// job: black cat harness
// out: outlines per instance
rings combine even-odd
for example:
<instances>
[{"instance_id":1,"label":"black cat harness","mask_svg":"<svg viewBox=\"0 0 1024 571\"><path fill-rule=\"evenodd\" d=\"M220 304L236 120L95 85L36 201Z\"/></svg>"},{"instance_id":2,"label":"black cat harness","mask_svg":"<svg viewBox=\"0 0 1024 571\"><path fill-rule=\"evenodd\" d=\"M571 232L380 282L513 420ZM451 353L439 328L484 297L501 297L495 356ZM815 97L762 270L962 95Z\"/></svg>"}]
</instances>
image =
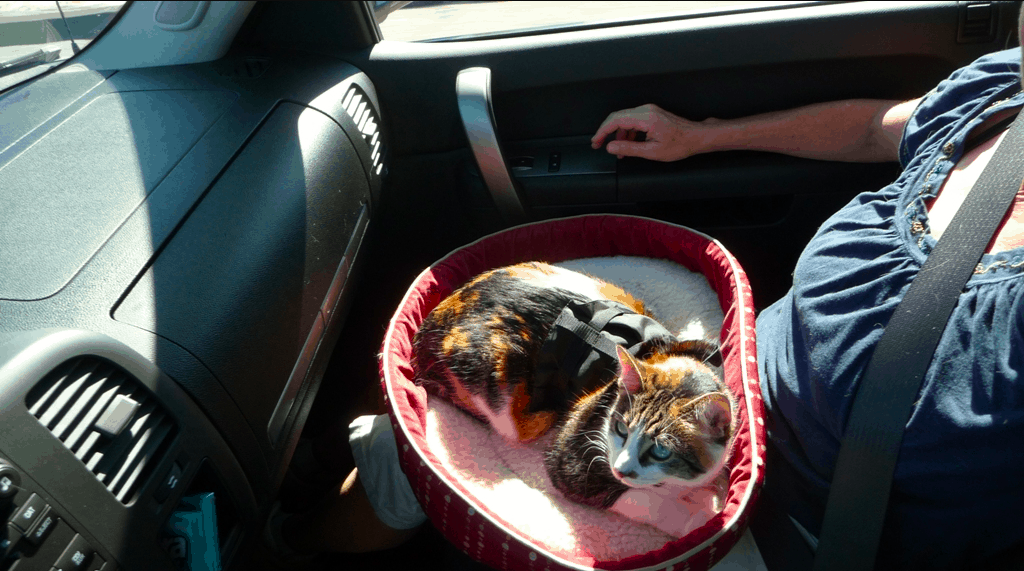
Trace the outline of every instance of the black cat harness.
<instances>
[{"instance_id":1,"label":"black cat harness","mask_svg":"<svg viewBox=\"0 0 1024 571\"><path fill-rule=\"evenodd\" d=\"M579 301L573 300L565 306L551 328L539 352L531 394L531 412L562 408L567 398L586 394L610 382L620 372L616 346L621 346L635 357L645 343L655 339L678 340L666 328L650 317L638 313L621 303L607 300Z\"/></svg>"}]
</instances>

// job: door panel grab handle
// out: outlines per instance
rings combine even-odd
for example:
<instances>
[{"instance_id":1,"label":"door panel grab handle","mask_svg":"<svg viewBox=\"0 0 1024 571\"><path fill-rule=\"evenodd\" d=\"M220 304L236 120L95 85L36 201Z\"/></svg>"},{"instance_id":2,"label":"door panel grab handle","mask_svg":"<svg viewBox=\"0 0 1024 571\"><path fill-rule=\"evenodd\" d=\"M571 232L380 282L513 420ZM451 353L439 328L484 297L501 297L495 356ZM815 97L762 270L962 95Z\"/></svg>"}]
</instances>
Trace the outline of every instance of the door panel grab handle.
<instances>
[{"instance_id":1,"label":"door panel grab handle","mask_svg":"<svg viewBox=\"0 0 1024 571\"><path fill-rule=\"evenodd\" d=\"M527 217L522 198L523 194L511 175L499 142L491 101L491 72L489 68L481 67L462 69L457 75L456 88L459 111L469 144L484 181L500 213L507 223L514 224L525 222Z\"/></svg>"}]
</instances>

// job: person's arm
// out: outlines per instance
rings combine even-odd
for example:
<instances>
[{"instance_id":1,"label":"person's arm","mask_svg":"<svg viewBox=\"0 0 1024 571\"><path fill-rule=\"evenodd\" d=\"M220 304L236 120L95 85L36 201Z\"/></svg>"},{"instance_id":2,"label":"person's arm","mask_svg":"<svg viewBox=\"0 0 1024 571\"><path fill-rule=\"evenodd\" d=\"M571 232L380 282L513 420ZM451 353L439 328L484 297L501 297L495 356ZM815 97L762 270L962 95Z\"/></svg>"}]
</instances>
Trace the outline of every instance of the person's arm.
<instances>
[{"instance_id":1,"label":"person's arm","mask_svg":"<svg viewBox=\"0 0 1024 571\"><path fill-rule=\"evenodd\" d=\"M633 156L662 161L672 161L703 153L728 150L754 150L775 152L812 159L852 162L881 162L898 160L898 148L904 127L921 99L903 102L888 100L861 100L857 99L816 104L789 110L768 113L730 120L710 118L697 122L678 117L652 104L611 113L592 138L592 146L598 149L609 135L616 139L608 144L608 152L620 156ZM634 140L637 132L646 132L646 140L640 143Z\"/></svg>"}]
</instances>

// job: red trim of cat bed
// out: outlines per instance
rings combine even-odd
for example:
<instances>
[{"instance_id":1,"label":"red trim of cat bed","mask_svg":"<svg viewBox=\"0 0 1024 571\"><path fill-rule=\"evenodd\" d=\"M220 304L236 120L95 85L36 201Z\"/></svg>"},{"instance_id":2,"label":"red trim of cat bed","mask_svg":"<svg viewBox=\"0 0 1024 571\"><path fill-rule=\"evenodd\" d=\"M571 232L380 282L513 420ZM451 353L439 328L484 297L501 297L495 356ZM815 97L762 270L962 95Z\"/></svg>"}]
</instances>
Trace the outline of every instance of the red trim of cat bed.
<instances>
[{"instance_id":1,"label":"red trim of cat bed","mask_svg":"<svg viewBox=\"0 0 1024 571\"><path fill-rule=\"evenodd\" d=\"M743 269L721 244L707 236L683 227L641 217L609 215L589 215L523 225L493 234L452 252L417 276L389 324L380 361L381 381L398 445L401 465L429 519L450 541L475 559L498 569L706 569L719 561L740 538L761 489L765 448L764 409L759 390L755 348L754 311L750 287ZM731 451L729 487L724 509L701 527L650 552L610 561L584 557L573 560L548 553L471 495L442 468L426 443L425 424L428 407L426 391L413 383L411 340L423 318L441 301L461 285L483 271L515 263L538 260L555 263L571 259L622 255L667 259L704 274L717 294L725 317L720 338L722 349L724 378L739 400L737 434Z\"/></svg>"}]
</instances>

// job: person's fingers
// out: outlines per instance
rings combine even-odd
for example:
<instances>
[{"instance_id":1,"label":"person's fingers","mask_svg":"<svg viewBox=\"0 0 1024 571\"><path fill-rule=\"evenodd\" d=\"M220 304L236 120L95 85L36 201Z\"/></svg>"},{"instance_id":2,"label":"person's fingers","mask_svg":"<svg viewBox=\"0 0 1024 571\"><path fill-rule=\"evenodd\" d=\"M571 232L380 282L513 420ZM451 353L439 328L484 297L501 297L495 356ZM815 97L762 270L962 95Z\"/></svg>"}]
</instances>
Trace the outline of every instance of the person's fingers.
<instances>
[{"instance_id":1,"label":"person's fingers","mask_svg":"<svg viewBox=\"0 0 1024 571\"><path fill-rule=\"evenodd\" d=\"M620 111L615 113L610 114L602 123L597 131L591 139L593 148L596 148L600 146L608 135L613 133L619 129L615 122L618 119Z\"/></svg>"},{"instance_id":2,"label":"person's fingers","mask_svg":"<svg viewBox=\"0 0 1024 571\"><path fill-rule=\"evenodd\" d=\"M614 135L614 140L619 141L626 140L627 135L627 131L623 129L618 129ZM619 154L615 156L619 159L623 158L623 155Z\"/></svg>"},{"instance_id":3,"label":"person's fingers","mask_svg":"<svg viewBox=\"0 0 1024 571\"><path fill-rule=\"evenodd\" d=\"M631 156L636 157L649 158L651 154L651 143L643 142L638 142L622 140L617 140L608 144L608 153L616 154L619 159L625 156Z\"/></svg>"},{"instance_id":4,"label":"person's fingers","mask_svg":"<svg viewBox=\"0 0 1024 571\"><path fill-rule=\"evenodd\" d=\"M647 131L647 122L643 119L613 113L604 122L592 138L592 146L597 149L604 141L607 136L620 130L637 129Z\"/></svg>"},{"instance_id":5,"label":"person's fingers","mask_svg":"<svg viewBox=\"0 0 1024 571\"><path fill-rule=\"evenodd\" d=\"M616 133L616 141L635 141L637 131L633 129L625 130L620 128ZM617 154L617 158L619 159L623 158L623 154Z\"/></svg>"}]
</instances>

